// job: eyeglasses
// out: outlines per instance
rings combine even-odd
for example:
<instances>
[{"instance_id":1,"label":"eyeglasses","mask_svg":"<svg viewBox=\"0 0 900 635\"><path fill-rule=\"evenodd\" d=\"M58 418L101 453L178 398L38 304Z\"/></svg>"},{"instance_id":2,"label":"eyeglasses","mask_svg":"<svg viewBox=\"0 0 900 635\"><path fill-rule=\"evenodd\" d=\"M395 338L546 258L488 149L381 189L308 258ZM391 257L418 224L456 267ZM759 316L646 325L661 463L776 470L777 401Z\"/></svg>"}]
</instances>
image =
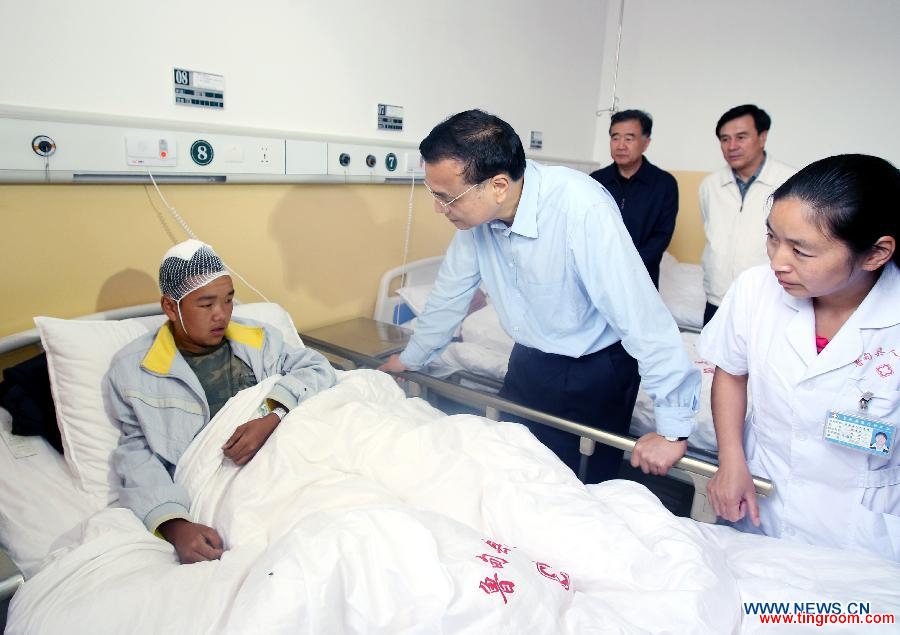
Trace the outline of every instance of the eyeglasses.
<instances>
[{"instance_id":1,"label":"eyeglasses","mask_svg":"<svg viewBox=\"0 0 900 635\"><path fill-rule=\"evenodd\" d=\"M460 194L448 201L444 200L429 187L427 183L423 183L428 191L433 197L442 207L446 211L451 205L477 186L491 179L486 179L472 185Z\"/></svg>"}]
</instances>

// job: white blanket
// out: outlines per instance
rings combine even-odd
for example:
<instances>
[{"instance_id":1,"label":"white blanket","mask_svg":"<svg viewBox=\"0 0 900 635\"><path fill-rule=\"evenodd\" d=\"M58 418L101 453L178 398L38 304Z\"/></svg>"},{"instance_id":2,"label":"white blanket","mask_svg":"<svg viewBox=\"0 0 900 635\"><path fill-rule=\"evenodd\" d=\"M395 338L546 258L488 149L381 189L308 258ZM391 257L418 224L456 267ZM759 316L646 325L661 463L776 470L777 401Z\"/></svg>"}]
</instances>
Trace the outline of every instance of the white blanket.
<instances>
[{"instance_id":1,"label":"white blanket","mask_svg":"<svg viewBox=\"0 0 900 635\"><path fill-rule=\"evenodd\" d=\"M217 527L229 548L220 561L179 566L171 545L150 535L129 510L108 508L91 517L14 596L6 633L463 633L731 633L741 628L743 601L804 601L810 595L841 600L876 598L873 610L897 612L900 567L867 558L783 543L671 516L642 486L622 481L586 487L522 426L471 416L446 417L419 399L407 399L387 374L364 370L339 374L339 384L292 411L253 460L241 469L224 459L220 448L236 426L252 416L267 391L268 382L235 396L198 437L180 462L176 477L191 492L196 520ZM766 560L767 546L773 546L777 558Z\"/></svg>"}]
</instances>

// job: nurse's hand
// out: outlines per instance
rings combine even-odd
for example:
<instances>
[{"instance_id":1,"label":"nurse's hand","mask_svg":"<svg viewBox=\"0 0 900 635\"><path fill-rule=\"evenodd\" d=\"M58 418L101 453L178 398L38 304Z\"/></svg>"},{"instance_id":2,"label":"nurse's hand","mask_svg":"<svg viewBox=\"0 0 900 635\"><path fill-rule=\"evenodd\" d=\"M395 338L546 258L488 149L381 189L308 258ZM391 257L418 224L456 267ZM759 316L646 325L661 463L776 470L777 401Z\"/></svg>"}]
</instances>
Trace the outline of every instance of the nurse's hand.
<instances>
[{"instance_id":1,"label":"nurse's hand","mask_svg":"<svg viewBox=\"0 0 900 635\"><path fill-rule=\"evenodd\" d=\"M655 432L644 434L637 442L633 450L630 462L632 467L639 468L646 474L664 475L679 460L683 457L687 449L687 441L669 441Z\"/></svg>"},{"instance_id":2,"label":"nurse's hand","mask_svg":"<svg viewBox=\"0 0 900 635\"><path fill-rule=\"evenodd\" d=\"M754 525L758 527L760 523L759 511L755 489L750 471L745 462L722 463L707 486L707 496L717 516L733 522L742 519L748 514Z\"/></svg>"},{"instance_id":3,"label":"nurse's hand","mask_svg":"<svg viewBox=\"0 0 900 635\"><path fill-rule=\"evenodd\" d=\"M400 361L398 354L392 355L381 365L376 369L388 373L401 373L409 369Z\"/></svg>"}]
</instances>

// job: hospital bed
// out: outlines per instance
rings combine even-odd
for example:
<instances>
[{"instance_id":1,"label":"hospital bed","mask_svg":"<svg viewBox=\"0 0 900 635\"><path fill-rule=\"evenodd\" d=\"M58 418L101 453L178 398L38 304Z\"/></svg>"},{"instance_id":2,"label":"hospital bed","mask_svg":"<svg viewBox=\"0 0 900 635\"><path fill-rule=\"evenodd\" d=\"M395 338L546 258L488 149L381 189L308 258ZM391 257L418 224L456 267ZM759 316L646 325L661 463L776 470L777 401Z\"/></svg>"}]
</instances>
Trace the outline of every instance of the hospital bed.
<instances>
[{"instance_id":1,"label":"hospital bed","mask_svg":"<svg viewBox=\"0 0 900 635\"><path fill-rule=\"evenodd\" d=\"M666 251L661 263L660 276L660 293L680 329L683 343L689 357L701 372L701 408L697 415L698 426L688 440L691 451L704 458L714 460L717 447L710 406L710 392L714 368L697 353L696 342L701 328L705 303L700 265L680 262ZM463 321L457 337L437 359L425 370L430 374L441 377L454 377L465 385L488 391L500 389L514 341L504 331L488 297L487 304L469 313ZM422 312L443 257L433 257L413 262L386 272L380 281L373 319L414 328L415 317ZM630 434L636 437L655 430L652 399L641 389L633 412Z\"/></svg>"},{"instance_id":2,"label":"hospital bed","mask_svg":"<svg viewBox=\"0 0 900 635\"><path fill-rule=\"evenodd\" d=\"M671 515L641 486L621 480L586 487L523 427L472 415L445 416L420 398L409 398L390 375L363 368L339 372L338 384L291 411L256 457L241 469L223 459L220 448L235 426L252 417L269 388L267 381L234 397L196 439L179 463L176 479L190 491L194 517L217 528L229 547L220 561L179 566L171 545L151 535L130 511L116 506L108 459L119 433L106 416L100 386L112 355L130 340L162 324L162 315L118 320L38 320L40 341L46 354L65 455L60 455L41 437L12 437L8 412L0 412L0 542L25 579L10 602L6 633L263 633L606 632L752 633L766 628L749 608L765 602L867 602L873 613L896 615L900 610L900 565L864 556L767 538ZM270 323L302 346L289 315L274 304L237 305L234 314ZM469 389L416 372L405 378L432 390L464 393ZM486 406L506 410L514 406L486 393L476 393ZM378 361L350 350L335 350L364 366ZM573 431L608 441L603 433L573 427ZM29 333L12 341L29 344Z\"/></svg>"}]
</instances>

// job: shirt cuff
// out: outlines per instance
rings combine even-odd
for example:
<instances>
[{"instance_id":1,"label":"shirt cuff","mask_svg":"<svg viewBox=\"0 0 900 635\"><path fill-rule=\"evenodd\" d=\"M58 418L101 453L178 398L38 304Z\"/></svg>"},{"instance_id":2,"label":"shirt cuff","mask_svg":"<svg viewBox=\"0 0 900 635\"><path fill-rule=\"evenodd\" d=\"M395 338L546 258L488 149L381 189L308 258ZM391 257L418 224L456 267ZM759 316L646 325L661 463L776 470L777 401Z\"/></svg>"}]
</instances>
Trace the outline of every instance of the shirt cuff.
<instances>
[{"instance_id":1,"label":"shirt cuff","mask_svg":"<svg viewBox=\"0 0 900 635\"><path fill-rule=\"evenodd\" d=\"M178 503L172 502L167 502L158 506L149 512L144 520L144 524L150 532L159 537L163 538L158 530L160 525L170 520L178 518L191 521L191 518L187 509Z\"/></svg>"},{"instance_id":2,"label":"shirt cuff","mask_svg":"<svg viewBox=\"0 0 900 635\"><path fill-rule=\"evenodd\" d=\"M407 369L414 371L418 371L424 366L424 362L422 361L426 356L422 353L417 353L417 347L412 346L412 341L407 346L407 348L399 354L399 359Z\"/></svg>"},{"instance_id":3,"label":"shirt cuff","mask_svg":"<svg viewBox=\"0 0 900 635\"><path fill-rule=\"evenodd\" d=\"M655 407L654 412L656 424L656 430L659 435L666 437L688 437L694 432L696 425L693 409L685 407Z\"/></svg>"},{"instance_id":4,"label":"shirt cuff","mask_svg":"<svg viewBox=\"0 0 900 635\"><path fill-rule=\"evenodd\" d=\"M277 383L266 397L267 401L272 402L276 402L284 407L289 411L297 407L305 395L301 395L299 399L286 388L279 383ZM304 394L309 395L312 393L308 390ZM270 403L270 409L274 406Z\"/></svg>"}]
</instances>

